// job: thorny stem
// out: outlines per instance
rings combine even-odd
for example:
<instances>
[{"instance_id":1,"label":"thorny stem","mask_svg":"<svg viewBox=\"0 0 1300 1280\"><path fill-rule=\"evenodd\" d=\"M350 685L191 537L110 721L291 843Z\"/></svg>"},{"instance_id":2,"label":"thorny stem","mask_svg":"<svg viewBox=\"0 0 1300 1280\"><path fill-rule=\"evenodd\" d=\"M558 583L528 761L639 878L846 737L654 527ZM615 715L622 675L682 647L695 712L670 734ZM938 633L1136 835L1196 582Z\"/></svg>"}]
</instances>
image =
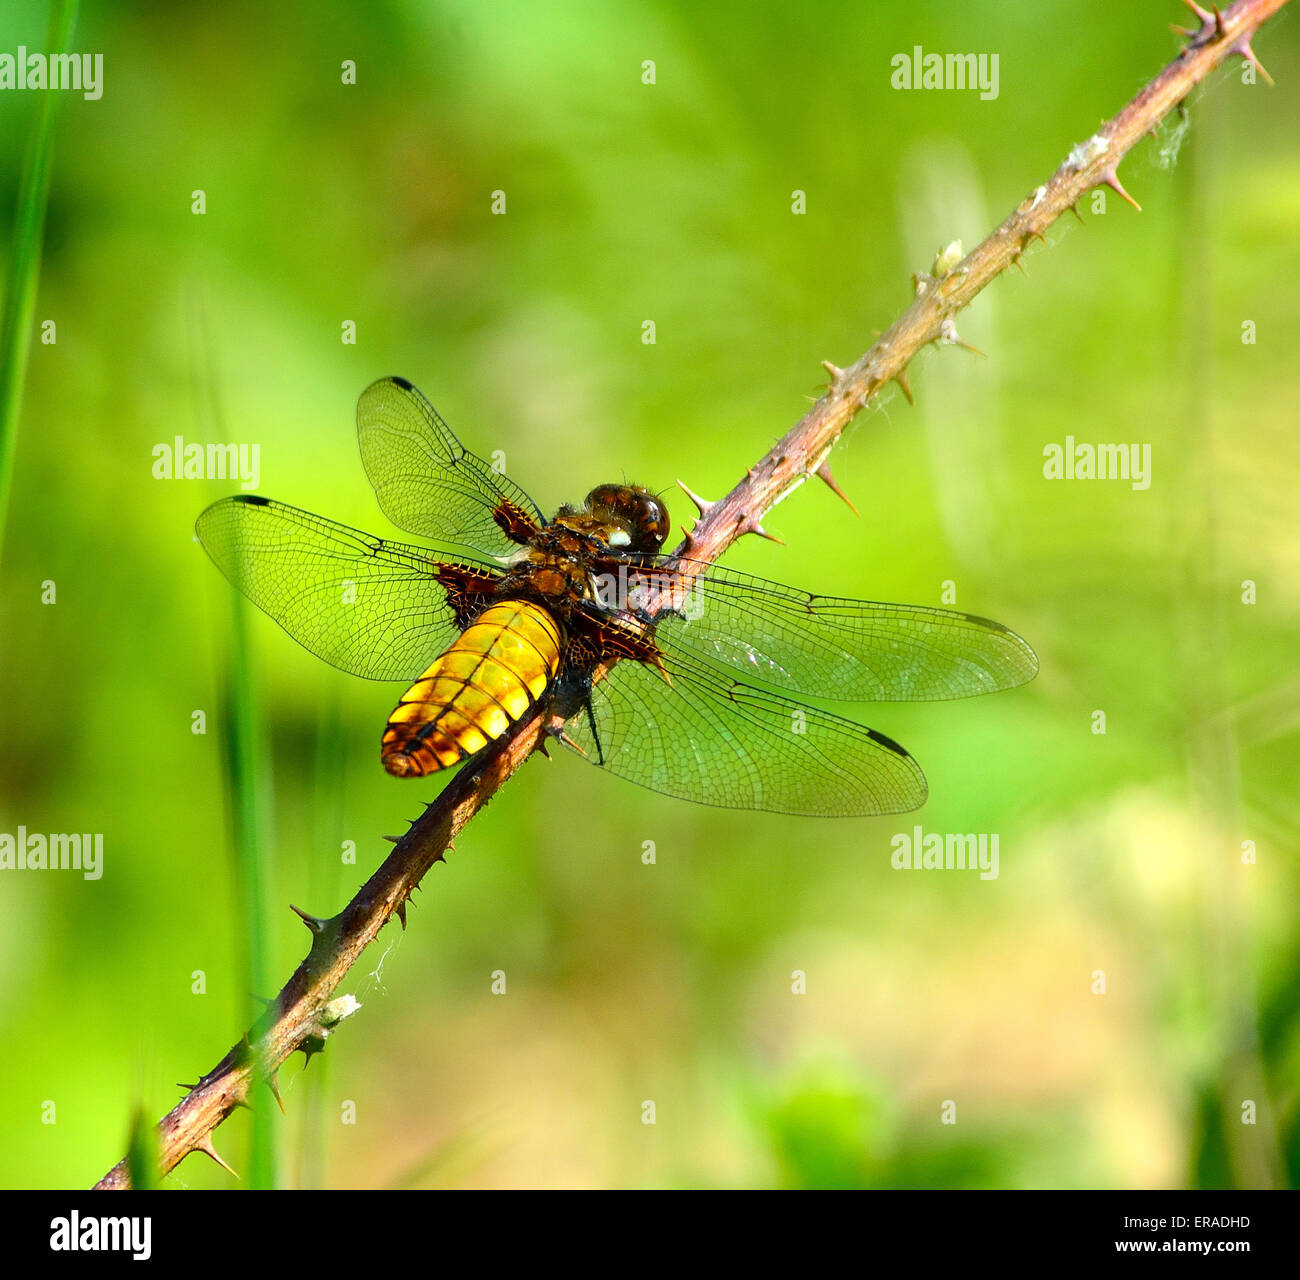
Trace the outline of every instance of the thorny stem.
<instances>
[{"instance_id":1,"label":"thorny stem","mask_svg":"<svg viewBox=\"0 0 1300 1280\"><path fill-rule=\"evenodd\" d=\"M831 384L814 406L722 499L709 503L690 494L701 515L676 552L700 567L715 560L744 533L764 534L759 519L813 474L840 492L826 464L827 455L855 414L892 379L911 398L906 369L927 344L962 345L953 320L993 279L1018 261L1028 245L1094 187L1104 184L1134 205L1117 177L1118 162L1212 71L1232 55L1247 59L1266 80L1250 46L1251 36L1288 0L1239 0L1222 14L1184 0L1198 21L1179 56L1110 121L1073 150L1047 182L1030 193L982 243L954 265L937 259L933 273L915 276L916 299L864 355L844 370L826 362ZM248 1105L255 1082L265 1079L278 1100L275 1071L294 1051L317 1052L337 1022L356 1006L348 998L332 999L333 993L363 951L395 914L405 926L405 905L427 871L451 848L453 839L556 727L542 708L460 771L396 844L390 855L339 915L322 921L298 912L314 934L310 952L257 1023L159 1123L160 1172L169 1173L188 1153L200 1149L227 1168L212 1145L212 1133L237 1106ZM121 1189L131 1185L125 1159L96 1183L96 1189Z\"/></svg>"}]
</instances>

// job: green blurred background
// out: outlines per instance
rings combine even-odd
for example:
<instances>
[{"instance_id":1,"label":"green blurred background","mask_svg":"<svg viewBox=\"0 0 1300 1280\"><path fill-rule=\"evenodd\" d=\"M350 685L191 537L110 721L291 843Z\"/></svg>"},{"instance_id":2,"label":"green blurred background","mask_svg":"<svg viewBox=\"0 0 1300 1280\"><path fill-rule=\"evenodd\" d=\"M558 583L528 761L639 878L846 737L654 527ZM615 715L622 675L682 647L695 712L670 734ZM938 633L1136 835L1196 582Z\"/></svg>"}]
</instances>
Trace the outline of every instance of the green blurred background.
<instances>
[{"instance_id":1,"label":"green blurred background","mask_svg":"<svg viewBox=\"0 0 1300 1280\"><path fill-rule=\"evenodd\" d=\"M949 349L914 364L915 409L894 391L856 423L833 460L860 520L819 484L803 488L767 521L787 546L747 539L727 563L812 589L930 604L954 581L957 605L1012 625L1037 647L1043 672L1029 688L973 702L860 709L926 767L932 799L917 817L822 821L707 810L642 791L568 757L526 766L426 880L405 934L387 928L342 988L363 1004L304 1073L297 1055L281 1074L287 1117L259 1099L281 1186L1274 1186L1300 1177L1297 879L1300 551L1296 520L1300 239L1300 28L1286 10L1255 43L1278 86L1243 85L1236 63L1195 96L1188 129L1162 128L1121 169L1141 216L1117 200L1061 224L976 302L961 331L988 359ZM476 452L504 451L510 473L548 510L611 478L719 494L804 412L826 359L849 364L910 300L910 276L952 238L971 246L1177 52L1175 0L778 4L176 3L84 3L73 48L105 55L102 100L62 100L37 319L57 321L57 343L32 348L0 589L0 830L102 831L104 878L36 872L0 875L0 1185L88 1185L123 1154L133 1110L160 1116L250 1023L248 892L233 850L223 734L233 623L229 589L192 538L194 516L232 483L154 480L152 448L175 437L260 443L262 492L390 537L360 469L351 417L357 393L378 375L410 377ZM378 765L378 736L399 691L335 673L250 609L246 630L266 767L263 966L269 996L303 956L308 935L286 906L338 911L438 785L389 779ZM927 831L999 833L1001 877L893 871L889 840L917 822ZM1151 443L1152 487L1045 481L1041 450L1066 438ZM914 47L1000 54L1000 96L892 90L889 59ZM0 94L0 209L7 246L35 94ZM0 49L43 46L46 4L8 0ZM254 1118L240 1111L216 1135L222 1154L247 1173ZM168 1185L240 1186L198 1155Z\"/></svg>"}]
</instances>

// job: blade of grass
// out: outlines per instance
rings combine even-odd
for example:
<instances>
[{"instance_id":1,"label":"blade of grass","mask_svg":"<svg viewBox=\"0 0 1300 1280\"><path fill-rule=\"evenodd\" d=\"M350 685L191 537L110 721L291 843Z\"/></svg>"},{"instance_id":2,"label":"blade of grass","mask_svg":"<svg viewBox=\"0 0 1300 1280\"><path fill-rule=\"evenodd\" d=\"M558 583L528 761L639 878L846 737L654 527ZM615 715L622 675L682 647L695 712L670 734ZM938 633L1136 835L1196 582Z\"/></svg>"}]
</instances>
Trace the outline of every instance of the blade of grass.
<instances>
[{"instance_id":1,"label":"blade of grass","mask_svg":"<svg viewBox=\"0 0 1300 1280\"><path fill-rule=\"evenodd\" d=\"M146 1112L140 1107L133 1115L129 1137L127 1156L133 1188L139 1190L153 1190L159 1187L160 1177L158 1161L159 1157L157 1134Z\"/></svg>"},{"instance_id":2,"label":"blade of grass","mask_svg":"<svg viewBox=\"0 0 1300 1280\"><path fill-rule=\"evenodd\" d=\"M313 766L313 831L308 869L308 893L311 904L336 901L342 880L343 798L347 775L347 738L337 681L326 681L319 705ZM332 1055L321 1054L311 1072L298 1077L302 1093L295 1111L300 1118L297 1158L297 1188L323 1189L326 1171L328 1127L325 1108Z\"/></svg>"},{"instance_id":3,"label":"blade of grass","mask_svg":"<svg viewBox=\"0 0 1300 1280\"><path fill-rule=\"evenodd\" d=\"M231 590L230 652L224 675L222 728L231 829L243 919L241 934L246 992L262 999L274 983L269 959L268 878L267 851L272 849L272 791L255 670L250 656L245 596ZM199 420L210 439L227 438L219 399L212 341L201 301L195 296L191 313L194 353L194 391ZM271 1092L267 1088L252 1109L250 1165L243 1183L252 1189L273 1189L278 1183L277 1129L270 1104Z\"/></svg>"},{"instance_id":4,"label":"blade of grass","mask_svg":"<svg viewBox=\"0 0 1300 1280\"><path fill-rule=\"evenodd\" d=\"M270 990L272 980L268 954L267 871L263 861L264 851L271 849L270 790L256 683L248 645L247 610L243 596L231 591L231 654L226 674L223 724L235 857L244 913L245 971L249 991L259 996ZM276 1186L276 1136L268 1104L269 1096L265 1091L253 1109L250 1167L246 1181L253 1190Z\"/></svg>"},{"instance_id":5,"label":"blade of grass","mask_svg":"<svg viewBox=\"0 0 1300 1280\"><path fill-rule=\"evenodd\" d=\"M42 242L51 171L54 123L60 92L48 90L39 94L36 123L26 154L18 198L3 317L0 323L0 560L3 553L19 415L23 391L40 269ZM46 46L48 54L64 53L69 49L79 0L52 0Z\"/></svg>"}]
</instances>

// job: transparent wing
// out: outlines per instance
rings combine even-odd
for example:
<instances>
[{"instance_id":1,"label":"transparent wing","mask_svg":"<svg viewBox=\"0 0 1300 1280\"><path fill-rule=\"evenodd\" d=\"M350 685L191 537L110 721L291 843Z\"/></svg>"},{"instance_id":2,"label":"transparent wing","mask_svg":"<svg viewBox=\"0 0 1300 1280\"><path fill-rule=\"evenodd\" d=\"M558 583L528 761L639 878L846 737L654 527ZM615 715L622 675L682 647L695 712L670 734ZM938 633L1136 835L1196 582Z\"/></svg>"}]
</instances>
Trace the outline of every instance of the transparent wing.
<instances>
[{"instance_id":1,"label":"transparent wing","mask_svg":"<svg viewBox=\"0 0 1300 1280\"><path fill-rule=\"evenodd\" d=\"M351 674L377 680L413 680L459 631L458 615L495 582L495 570L472 561L440 559L417 547L386 541L286 505L255 496L241 495L214 503L199 516L195 527L203 546L224 575L303 646L327 662Z\"/></svg>"},{"instance_id":2,"label":"transparent wing","mask_svg":"<svg viewBox=\"0 0 1300 1280\"><path fill-rule=\"evenodd\" d=\"M748 685L666 652L664 662L673 682L670 688L653 669L634 661L621 662L591 690L591 713L584 707L567 722L567 731L590 761L627 780L665 794L713 806L815 816L858 816L907 812L924 804L928 788L918 764L898 744L869 728Z\"/></svg>"},{"instance_id":3,"label":"transparent wing","mask_svg":"<svg viewBox=\"0 0 1300 1280\"><path fill-rule=\"evenodd\" d=\"M983 617L947 610L819 595L710 565L681 602L684 618L665 618L657 631L678 649L700 661L742 672L745 679L817 697L848 701L924 701L957 698L1016 687L1033 678L1039 665L1030 645L1008 628Z\"/></svg>"},{"instance_id":4,"label":"transparent wing","mask_svg":"<svg viewBox=\"0 0 1300 1280\"><path fill-rule=\"evenodd\" d=\"M385 515L397 526L418 535L500 556L512 552L544 523L541 513L525 492L481 458L467 451L427 399L404 378L386 378L372 384L360 396L357 409L358 437L363 464Z\"/></svg>"}]
</instances>

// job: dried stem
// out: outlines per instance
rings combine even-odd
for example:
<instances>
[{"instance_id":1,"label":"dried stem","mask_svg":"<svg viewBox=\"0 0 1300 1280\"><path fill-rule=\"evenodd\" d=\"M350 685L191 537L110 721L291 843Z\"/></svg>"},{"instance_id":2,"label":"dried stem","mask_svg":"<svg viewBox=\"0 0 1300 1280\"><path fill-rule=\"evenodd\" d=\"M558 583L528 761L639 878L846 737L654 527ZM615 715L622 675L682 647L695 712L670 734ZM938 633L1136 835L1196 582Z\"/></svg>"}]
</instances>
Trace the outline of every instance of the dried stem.
<instances>
[{"instance_id":1,"label":"dried stem","mask_svg":"<svg viewBox=\"0 0 1300 1280\"><path fill-rule=\"evenodd\" d=\"M854 415L893 379L911 399L906 372L913 357L928 344L962 345L953 318L1086 193L1103 183L1132 204L1117 177L1118 162L1213 70L1233 54L1247 60L1267 80L1251 49L1251 36L1288 0L1240 0L1220 15L1185 0L1198 22L1180 55L1111 120L1075 148L1045 184L1035 189L978 247L955 264L938 259L932 273L915 276L916 299L870 349L847 369L825 363L831 379L827 393L720 501L707 502L691 494L701 516L675 553L700 567L714 561L744 533L765 534L759 522L764 514L814 474L840 493L826 463L827 455ZM201 1150L224 1165L212 1144L212 1133L238 1105L247 1105L256 1081L265 1079L278 1100L276 1069L296 1050L311 1055L355 1005L348 997L333 999L333 993L359 956L395 914L405 926L405 905L427 871L451 846L454 838L535 749L544 749L551 718L543 709L463 768L397 843L391 854L339 915L322 921L298 912L314 934L310 952L258 1022L158 1125L161 1172L170 1172L190 1151ZM127 1188L130 1176L123 1160L96 1184L98 1189Z\"/></svg>"}]
</instances>

